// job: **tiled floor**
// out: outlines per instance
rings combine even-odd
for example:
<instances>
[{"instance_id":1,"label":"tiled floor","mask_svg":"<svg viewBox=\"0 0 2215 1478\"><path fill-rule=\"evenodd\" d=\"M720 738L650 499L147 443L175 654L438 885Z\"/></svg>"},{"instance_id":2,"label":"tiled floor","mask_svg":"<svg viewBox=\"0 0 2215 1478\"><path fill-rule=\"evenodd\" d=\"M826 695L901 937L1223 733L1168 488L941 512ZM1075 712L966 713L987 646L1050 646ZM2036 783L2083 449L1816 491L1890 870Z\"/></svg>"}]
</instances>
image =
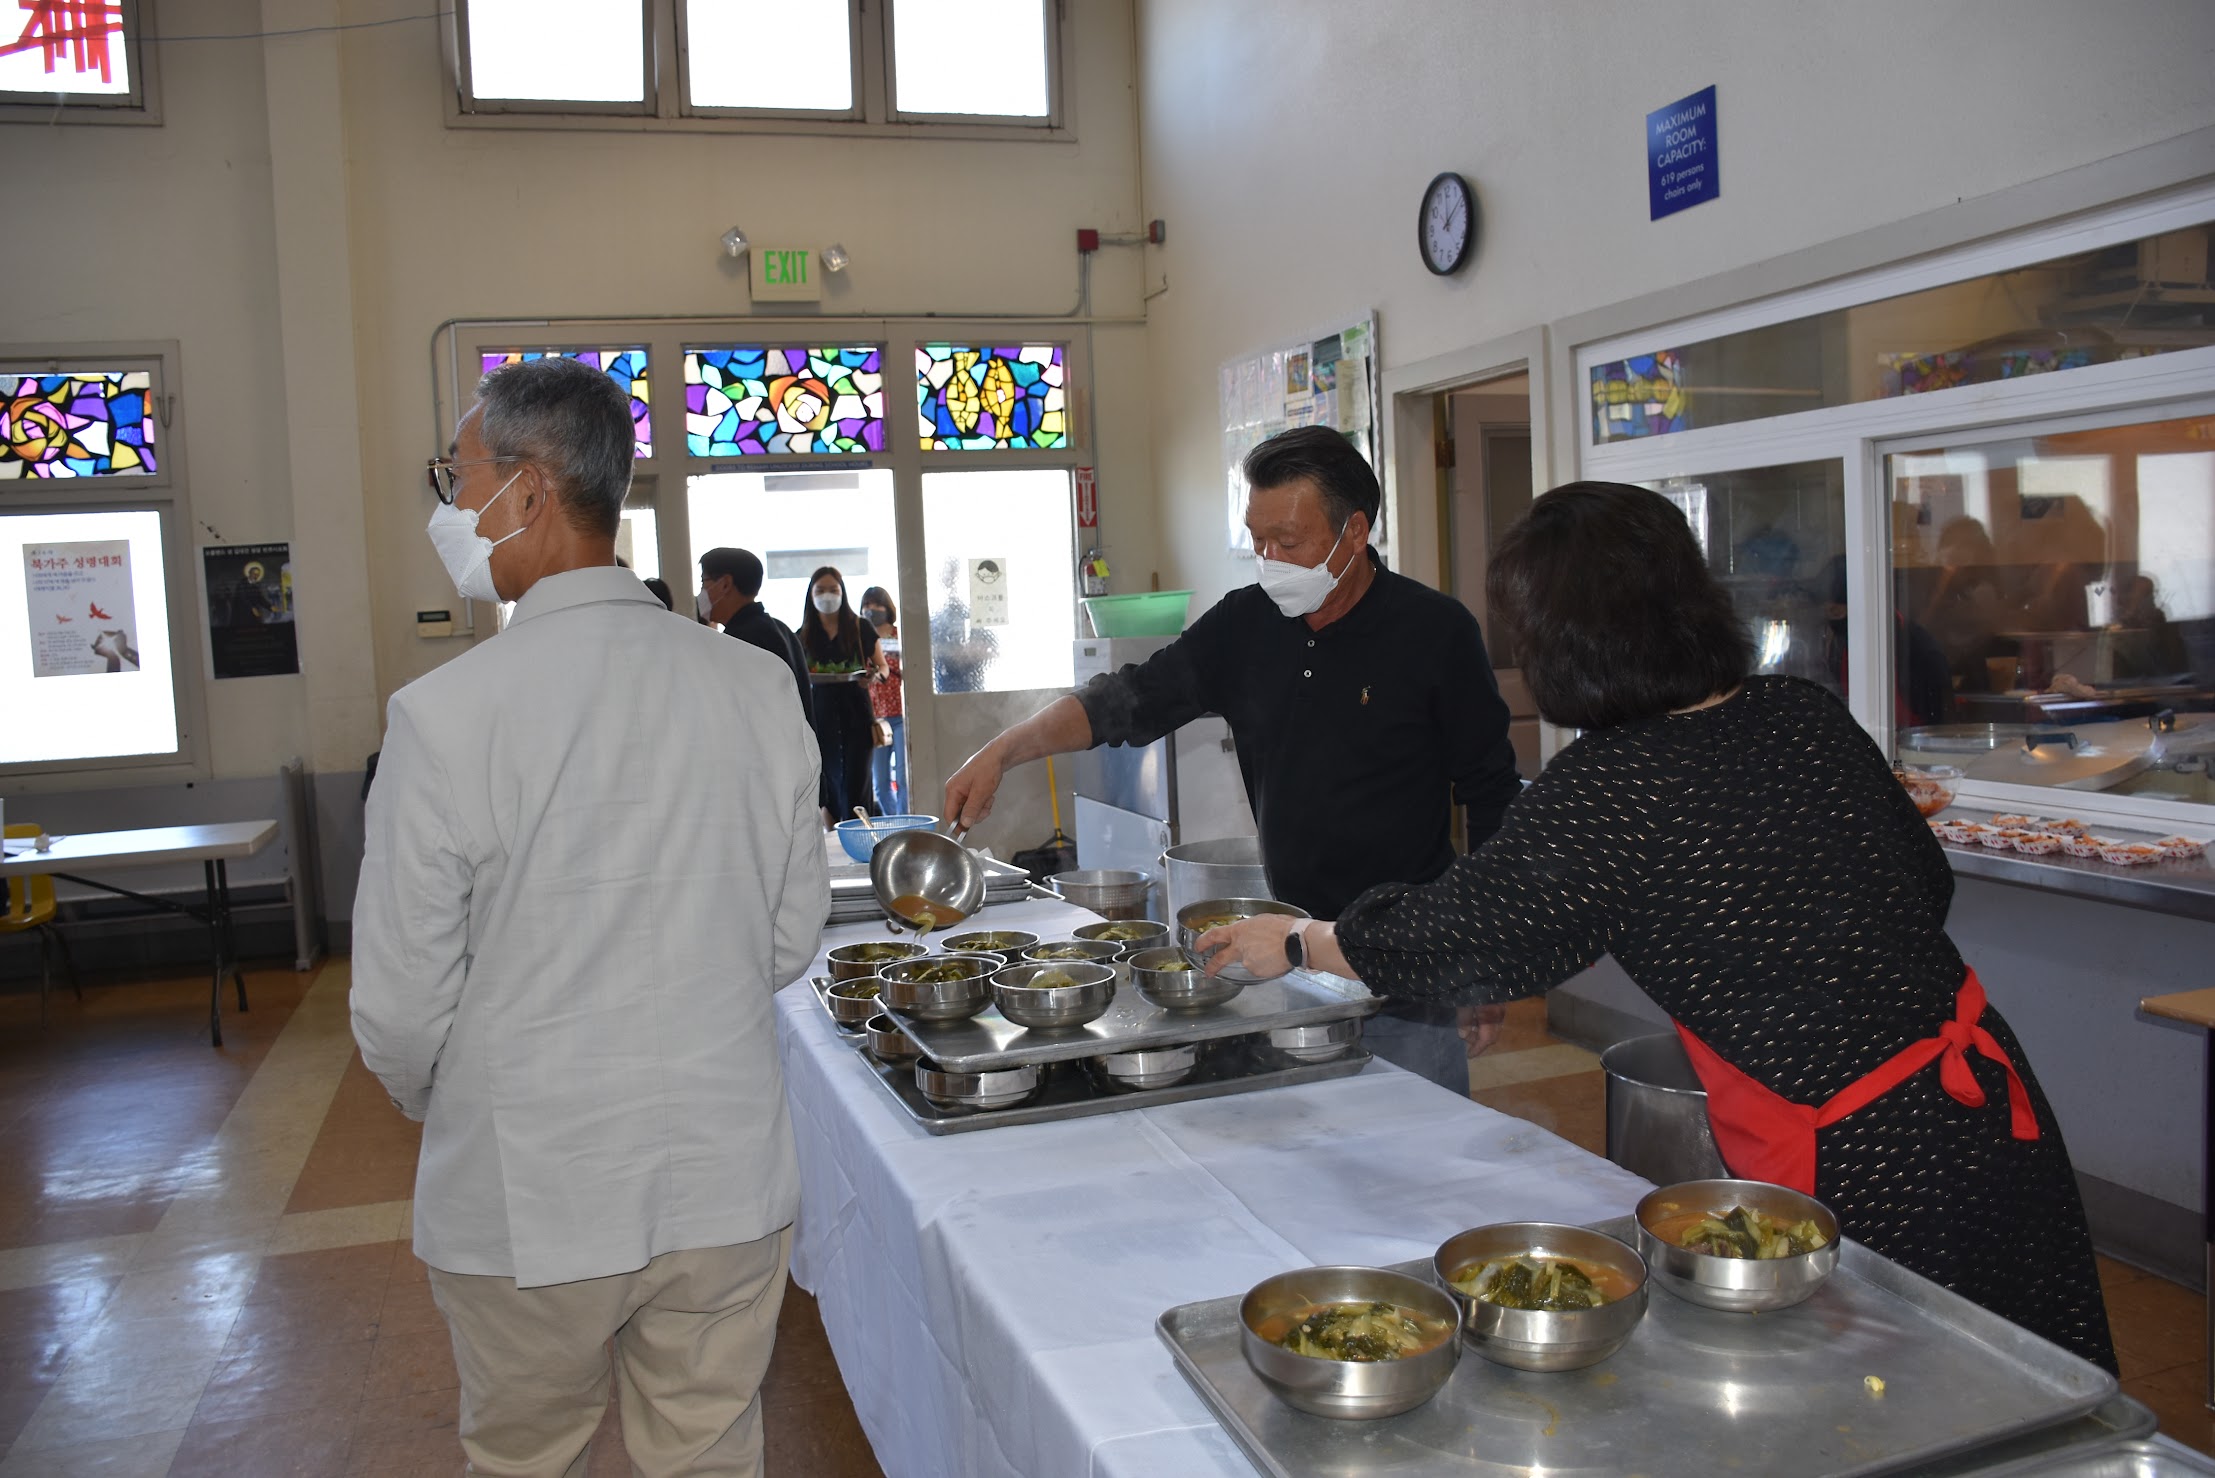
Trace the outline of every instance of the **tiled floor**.
<instances>
[{"instance_id":1,"label":"tiled floor","mask_svg":"<svg viewBox=\"0 0 2215 1478\"><path fill-rule=\"evenodd\" d=\"M447 1336L406 1239L417 1130L394 1112L351 1048L343 961L309 979L281 969L250 973L251 1013L226 1016L226 1049L206 1045L203 982L194 978L92 986L83 1005L58 997L42 1030L34 997L0 994L0 1394L0 1478L154 1478L158 1475L449 1475L459 1472L455 1378ZM762 1399L774 1478L881 1478L807 1294L790 1290ZM2102 1262L2127 1389L2158 1411L2166 1432L2215 1451L2215 1424L2203 1406L2202 1298L2160 1279ZM1495 1051L1471 1065L1473 1096L1598 1151L1604 1139L1603 1089L1595 1057L1546 1034L1541 1003L1514 1007ZM628 1474L612 1404L590 1463L593 1475Z\"/></svg>"}]
</instances>

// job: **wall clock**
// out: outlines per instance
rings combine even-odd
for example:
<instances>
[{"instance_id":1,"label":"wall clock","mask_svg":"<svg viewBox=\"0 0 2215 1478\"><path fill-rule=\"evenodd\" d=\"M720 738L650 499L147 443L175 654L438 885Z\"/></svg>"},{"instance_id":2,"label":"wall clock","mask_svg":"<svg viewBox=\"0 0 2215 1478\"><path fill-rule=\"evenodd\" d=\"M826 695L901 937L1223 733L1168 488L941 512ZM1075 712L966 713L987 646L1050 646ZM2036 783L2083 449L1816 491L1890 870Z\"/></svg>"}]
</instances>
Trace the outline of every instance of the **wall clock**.
<instances>
[{"instance_id":1,"label":"wall clock","mask_svg":"<svg viewBox=\"0 0 2215 1478\"><path fill-rule=\"evenodd\" d=\"M1433 274L1448 275L1456 271L1467 261L1475 237L1476 205L1470 186L1458 173L1449 171L1438 174L1424 190L1419 211L1418 242L1423 263Z\"/></svg>"}]
</instances>

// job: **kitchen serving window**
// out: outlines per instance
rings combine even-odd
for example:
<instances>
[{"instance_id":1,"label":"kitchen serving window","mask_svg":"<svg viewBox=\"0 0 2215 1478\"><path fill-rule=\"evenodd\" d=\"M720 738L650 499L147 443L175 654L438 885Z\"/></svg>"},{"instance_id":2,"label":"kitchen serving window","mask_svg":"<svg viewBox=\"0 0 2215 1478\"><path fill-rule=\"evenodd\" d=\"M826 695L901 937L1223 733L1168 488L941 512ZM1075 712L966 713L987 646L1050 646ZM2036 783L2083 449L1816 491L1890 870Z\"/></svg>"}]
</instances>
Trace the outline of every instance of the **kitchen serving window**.
<instances>
[{"instance_id":1,"label":"kitchen serving window","mask_svg":"<svg viewBox=\"0 0 2215 1478\"><path fill-rule=\"evenodd\" d=\"M1761 670L1808 677L1841 694L1883 748L1900 762L1960 768L1962 800L1994 810L2083 815L2125 827L2215 827L2215 290L2208 284L2215 190L2203 185L1704 316L1578 346L1572 374L1587 403L1579 444L1580 475L1654 486L1682 507L1749 628Z\"/></svg>"},{"instance_id":2,"label":"kitchen serving window","mask_svg":"<svg viewBox=\"0 0 2215 1478\"><path fill-rule=\"evenodd\" d=\"M861 0L457 0L451 38L456 118L578 123L627 117L656 125L849 132L1056 130L1060 125L1061 0L890 0L866 7Z\"/></svg>"}]
</instances>

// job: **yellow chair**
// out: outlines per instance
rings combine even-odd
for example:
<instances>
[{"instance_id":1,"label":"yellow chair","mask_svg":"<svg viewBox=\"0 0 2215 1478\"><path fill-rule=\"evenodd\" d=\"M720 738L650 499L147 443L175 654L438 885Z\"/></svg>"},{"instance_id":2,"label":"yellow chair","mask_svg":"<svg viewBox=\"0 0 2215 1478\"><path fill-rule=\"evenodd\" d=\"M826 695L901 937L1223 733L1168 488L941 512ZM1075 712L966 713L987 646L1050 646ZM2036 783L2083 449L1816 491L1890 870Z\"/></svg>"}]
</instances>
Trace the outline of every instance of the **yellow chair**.
<instances>
[{"instance_id":1,"label":"yellow chair","mask_svg":"<svg viewBox=\"0 0 2215 1478\"><path fill-rule=\"evenodd\" d=\"M65 940L54 927L57 909L52 877L44 875L10 876L7 886L7 912L0 916L0 935L36 930L39 936L41 963L41 1021L45 1021L51 988L52 956L58 949L73 992L81 1003L83 996ZM8 839L36 838L43 830L37 823L7 824L3 833Z\"/></svg>"}]
</instances>

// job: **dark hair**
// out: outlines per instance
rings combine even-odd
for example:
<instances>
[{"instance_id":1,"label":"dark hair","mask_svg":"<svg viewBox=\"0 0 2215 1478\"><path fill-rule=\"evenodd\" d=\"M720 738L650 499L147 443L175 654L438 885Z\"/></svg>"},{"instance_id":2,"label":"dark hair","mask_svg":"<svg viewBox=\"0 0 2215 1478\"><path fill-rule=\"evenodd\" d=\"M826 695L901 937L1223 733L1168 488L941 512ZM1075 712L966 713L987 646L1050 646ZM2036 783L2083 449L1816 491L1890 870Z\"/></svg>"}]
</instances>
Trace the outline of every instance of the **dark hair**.
<instances>
[{"instance_id":1,"label":"dark hair","mask_svg":"<svg viewBox=\"0 0 2215 1478\"><path fill-rule=\"evenodd\" d=\"M646 588L662 602L667 610L674 610L673 594L667 583L658 577L646 577L642 581Z\"/></svg>"},{"instance_id":2,"label":"dark hair","mask_svg":"<svg viewBox=\"0 0 2215 1478\"><path fill-rule=\"evenodd\" d=\"M708 550L699 557L703 585L709 579L726 576L731 579L737 593L749 600L757 597L764 580L764 568L760 559L748 550L724 546Z\"/></svg>"},{"instance_id":3,"label":"dark hair","mask_svg":"<svg viewBox=\"0 0 2215 1478\"><path fill-rule=\"evenodd\" d=\"M887 613L887 624L896 626L898 619L897 607L892 596L883 586L872 586L864 591L859 603L861 607L865 608L873 604L881 605Z\"/></svg>"},{"instance_id":4,"label":"dark hair","mask_svg":"<svg viewBox=\"0 0 2215 1478\"><path fill-rule=\"evenodd\" d=\"M1742 682L1752 662L1752 644L1724 589L1715 580L1681 510L1648 489L1614 483L1577 482L1549 491L1508 531L1491 560L1488 588L1491 604L1512 627L1512 641L1541 715L1557 725L1591 730L1693 706Z\"/></svg>"},{"instance_id":5,"label":"dark hair","mask_svg":"<svg viewBox=\"0 0 2215 1478\"><path fill-rule=\"evenodd\" d=\"M1251 489L1271 489L1302 478L1313 481L1323 498L1325 511L1335 533L1343 531L1352 513L1364 513L1373 533L1382 498L1378 480L1367 460L1344 435L1326 426L1305 426L1283 432L1260 443L1245 457L1241 471Z\"/></svg>"},{"instance_id":6,"label":"dark hair","mask_svg":"<svg viewBox=\"0 0 2215 1478\"><path fill-rule=\"evenodd\" d=\"M860 620L848 599L844 577L835 567L819 567L809 578L800 631L809 655L823 660L859 662L863 654ZM837 632L835 637L825 636L819 614L814 608L813 601L816 586L826 575L839 581L841 602L836 614Z\"/></svg>"},{"instance_id":7,"label":"dark hair","mask_svg":"<svg viewBox=\"0 0 2215 1478\"><path fill-rule=\"evenodd\" d=\"M531 461L550 474L569 523L584 533L615 535L633 472L634 436L629 399L604 372L568 358L550 356L501 366L483 377L476 391L481 408L480 435L490 455Z\"/></svg>"}]
</instances>

